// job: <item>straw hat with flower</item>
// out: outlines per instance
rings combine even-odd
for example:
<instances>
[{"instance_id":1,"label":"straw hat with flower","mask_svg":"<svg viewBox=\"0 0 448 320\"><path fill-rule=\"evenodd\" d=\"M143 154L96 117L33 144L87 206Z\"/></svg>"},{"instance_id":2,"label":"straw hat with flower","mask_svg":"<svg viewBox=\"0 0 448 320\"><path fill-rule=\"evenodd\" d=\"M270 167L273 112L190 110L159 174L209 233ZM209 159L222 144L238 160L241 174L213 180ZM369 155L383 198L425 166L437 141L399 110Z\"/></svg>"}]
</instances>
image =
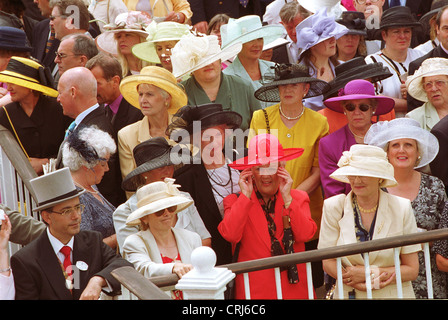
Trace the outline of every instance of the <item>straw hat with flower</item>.
<instances>
[{"instance_id":1,"label":"straw hat with flower","mask_svg":"<svg viewBox=\"0 0 448 320\"><path fill-rule=\"evenodd\" d=\"M176 79L172 73L162 67L154 66L143 67L139 74L129 76L124 78L120 84L120 91L125 99L135 107L140 108L138 97L138 86L141 84L151 84L167 92L171 97L171 103L168 109L168 113L175 113L180 108L186 105L188 100L184 89L178 84Z\"/></svg>"}]
</instances>

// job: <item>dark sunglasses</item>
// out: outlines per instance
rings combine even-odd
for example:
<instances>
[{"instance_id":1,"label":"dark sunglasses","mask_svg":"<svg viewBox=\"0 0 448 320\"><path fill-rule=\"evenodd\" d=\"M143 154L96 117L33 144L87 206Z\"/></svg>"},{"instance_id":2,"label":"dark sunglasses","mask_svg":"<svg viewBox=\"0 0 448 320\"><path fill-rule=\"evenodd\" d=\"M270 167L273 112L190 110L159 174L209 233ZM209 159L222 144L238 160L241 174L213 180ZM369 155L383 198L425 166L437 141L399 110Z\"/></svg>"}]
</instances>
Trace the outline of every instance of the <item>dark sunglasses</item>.
<instances>
[{"instance_id":1,"label":"dark sunglasses","mask_svg":"<svg viewBox=\"0 0 448 320\"><path fill-rule=\"evenodd\" d=\"M367 112L371 107L369 105L365 104L360 104L358 107L360 111L365 112ZM352 112L356 109L356 105L352 104L348 104L344 107L347 111Z\"/></svg>"},{"instance_id":2,"label":"dark sunglasses","mask_svg":"<svg viewBox=\"0 0 448 320\"><path fill-rule=\"evenodd\" d=\"M165 210L167 210L171 213L174 213L176 211L177 207L177 204L176 206L172 206L158 211L154 213L157 217L158 217L162 216L165 212Z\"/></svg>"}]
</instances>

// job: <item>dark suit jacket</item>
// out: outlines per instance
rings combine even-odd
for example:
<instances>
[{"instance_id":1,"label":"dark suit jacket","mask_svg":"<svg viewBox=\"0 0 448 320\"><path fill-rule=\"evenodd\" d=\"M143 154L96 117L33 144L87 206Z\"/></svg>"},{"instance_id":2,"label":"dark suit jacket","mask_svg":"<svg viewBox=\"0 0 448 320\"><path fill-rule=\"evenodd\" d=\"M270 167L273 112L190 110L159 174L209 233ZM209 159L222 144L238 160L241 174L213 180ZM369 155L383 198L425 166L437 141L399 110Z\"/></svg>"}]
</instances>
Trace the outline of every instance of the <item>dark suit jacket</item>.
<instances>
[{"instance_id":1,"label":"dark suit jacket","mask_svg":"<svg viewBox=\"0 0 448 320\"><path fill-rule=\"evenodd\" d=\"M193 25L199 22L204 21L209 22L216 14L220 13L224 13L228 15L232 18L238 18L245 15L250 14L259 15L261 18L264 13L264 10L263 12L260 4L260 0L250 0L248 6L247 10L243 10L243 8L239 2L239 0L187 0L190 4L191 9L193 13L191 20Z\"/></svg>"},{"instance_id":2,"label":"dark suit jacket","mask_svg":"<svg viewBox=\"0 0 448 320\"><path fill-rule=\"evenodd\" d=\"M103 243L101 234L93 231L82 231L74 236L73 265L78 261L84 261L88 266L87 271L75 270L75 286L72 295L65 285L65 280L60 263L50 243L47 232L43 232L38 238L16 253L11 258L11 266L14 271L14 280L17 300L69 300L73 299L78 300L82 292L85 288L89 280L95 275L100 276L107 280L113 290L114 295L118 294L121 287L119 283L111 274L114 269L125 266L132 266L129 262L118 256L115 251ZM79 283L76 279L77 274L79 274Z\"/></svg>"},{"instance_id":3,"label":"dark suit jacket","mask_svg":"<svg viewBox=\"0 0 448 320\"><path fill-rule=\"evenodd\" d=\"M126 197L125 193L121 188L121 181L122 181L119 163L118 152L117 152L111 156L108 164L110 170L105 173L101 182L97 186L102 195L111 203L116 207L126 201ZM95 125L100 129L110 134L117 145L117 134L109 120L106 116L103 108L100 106L91 112L82 120L80 124L89 126L91 125Z\"/></svg>"},{"instance_id":4,"label":"dark suit jacket","mask_svg":"<svg viewBox=\"0 0 448 320\"><path fill-rule=\"evenodd\" d=\"M408 74L412 76L415 72L415 71L419 69L424 60L431 58L437 57L448 58L448 54L444 51L440 44L436 47L425 55L413 61L409 64ZM418 100L413 98L413 97L408 94L407 96L408 112L422 105L424 102Z\"/></svg>"},{"instance_id":5,"label":"dark suit jacket","mask_svg":"<svg viewBox=\"0 0 448 320\"><path fill-rule=\"evenodd\" d=\"M407 0L406 2L406 6L409 7L412 13L417 20L418 20L422 17L421 16L430 11L432 0ZM386 0L383 6L383 11L389 8L389 0Z\"/></svg>"},{"instance_id":6,"label":"dark suit jacket","mask_svg":"<svg viewBox=\"0 0 448 320\"><path fill-rule=\"evenodd\" d=\"M448 117L444 117L435 125L431 131L437 138L439 142L439 150L438 154L434 160L430 163L431 173L435 176L442 180L445 186L446 192L448 192L448 167L446 163L448 158Z\"/></svg>"},{"instance_id":7,"label":"dark suit jacket","mask_svg":"<svg viewBox=\"0 0 448 320\"><path fill-rule=\"evenodd\" d=\"M140 109L136 108L123 98L120 104L117 112L112 119L112 125L116 135L117 135L118 131L124 127L128 125L136 122L142 119L143 115ZM104 108L108 108L106 105Z\"/></svg>"},{"instance_id":8,"label":"dark suit jacket","mask_svg":"<svg viewBox=\"0 0 448 320\"><path fill-rule=\"evenodd\" d=\"M218 230L218 226L222 219L222 218L214 197L211 185L207 176L205 167L201 164L193 164L189 165L185 165L173 174L177 184L181 185L180 189L188 193L192 196L195 205L208 231L210 232L212 240L212 247L217 256L217 265L227 264L232 262L231 244L222 237Z\"/></svg>"},{"instance_id":9,"label":"dark suit jacket","mask_svg":"<svg viewBox=\"0 0 448 320\"><path fill-rule=\"evenodd\" d=\"M33 33L32 42L33 49L31 52L31 56L39 60L41 64L47 67L52 71L56 65L54 61L59 45L60 41L58 39L54 39L54 41L48 53L46 55L45 51L50 31L50 19L46 19L39 22L35 25Z\"/></svg>"}]
</instances>

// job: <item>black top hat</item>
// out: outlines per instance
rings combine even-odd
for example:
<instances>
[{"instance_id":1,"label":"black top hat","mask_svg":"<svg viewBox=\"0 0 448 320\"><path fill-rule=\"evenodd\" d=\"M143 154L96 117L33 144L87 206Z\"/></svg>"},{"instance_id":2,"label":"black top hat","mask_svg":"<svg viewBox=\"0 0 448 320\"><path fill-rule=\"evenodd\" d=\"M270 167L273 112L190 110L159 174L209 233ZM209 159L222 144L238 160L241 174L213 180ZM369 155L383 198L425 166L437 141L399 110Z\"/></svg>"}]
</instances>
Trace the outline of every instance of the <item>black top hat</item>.
<instances>
[{"instance_id":1,"label":"black top hat","mask_svg":"<svg viewBox=\"0 0 448 320\"><path fill-rule=\"evenodd\" d=\"M345 11L341 13L341 18L336 20L336 22L343 25L349 29L349 32L346 34L357 35L366 36L367 34L366 30L365 17L363 12L351 11Z\"/></svg>"},{"instance_id":2,"label":"black top hat","mask_svg":"<svg viewBox=\"0 0 448 320\"><path fill-rule=\"evenodd\" d=\"M414 27L421 27L420 22L416 21L409 7L403 6L395 6L384 11L381 17L380 26L380 30L384 30L389 28Z\"/></svg>"},{"instance_id":3,"label":"black top hat","mask_svg":"<svg viewBox=\"0 0 448 320\"><path fill-rule=\"evenodd\" d=\"M255 97L259 100L267 102L280 102L280 97L278 89L278 85L283 85L299 83L310 83L310 88L304 98L307 98L321 95L327 86L326 82L310 76L308 67L298 64L276 64L274 68L274 74L270 73L263 76L266 83L255 92ZM267 82L266 80L273 77L273 81Z\"/></svg>"},{"instance_id":4,"label":"black top hat","mask_svg":"<svg viewBox=\"0 0 448 320\"><path fill-rule=\"evenodd\" d=\"M187 131L191 135L195 129L194 122L200 121L200 129L201 131L209 128L221 125L227 125L229 129L235 129L240 128L242 121L242 116L236 112L228 110L224 110L221 104L212 103L208 104L198 105L193 106L187 105L178 110L173 116L172 120L167 129L167 135L171 137L172 140L178 140L172 136L172 133L182 129Z\"/></svg>"},{"instance_id":5,"label":"black top hat","mask_svg":"<svg viewBox=\"0 0 448 320\"><path fill-rule=\"evenodd\" d=\"M179 144L181 150L175 150L174 143L170 144L164 137L154 137L139 144L133 149L133 153L136 164L137 167L124 178L122 185L123 190L133 192L137 190L141 185L140 179L137 177L142 173L167 166L173 165L177 167L183 164L191 163L191 154L189 149L183 148Z\"/></svg>"},{"instance_id":6,"label":"black top hat","mask_svg":"<svg viewBox=\"0 0 448 320\"><path fill-rule=\"evenodd\" d=\"M386 66L385 68L381 62L367 64L363 57L357 57L350 60L335 67L335 78L328 83L328 90L324 92L324 100L333 96L334 95L349 82L356 79L371 79L372 82L376 82L387 78L393 75Z\"/></svg>"},{"instance_id":7,"label":"black top hat","mask_svg":"<svg viewBox=\"0 0 448 320\"><path fill-rule=\"evenodd\" d=\"M0 49L16 51L25 52L29 52L33 49L28 45L26 35L24 31L20 29L12 27L6 26L0 26Z\"/></svg>"}]
</instances>

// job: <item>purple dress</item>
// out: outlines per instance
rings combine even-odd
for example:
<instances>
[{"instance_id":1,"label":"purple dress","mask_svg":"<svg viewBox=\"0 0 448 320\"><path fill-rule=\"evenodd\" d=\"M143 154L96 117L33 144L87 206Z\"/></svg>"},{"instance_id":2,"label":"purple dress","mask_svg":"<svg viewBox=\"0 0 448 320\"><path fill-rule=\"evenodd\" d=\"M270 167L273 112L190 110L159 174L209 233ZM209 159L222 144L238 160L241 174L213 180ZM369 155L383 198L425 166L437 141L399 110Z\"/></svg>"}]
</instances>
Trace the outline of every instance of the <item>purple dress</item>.
<instances>
[{"instance_id":1,"label":"purple dress","mask_svg":"<svg viewBox=\"0 0 448 320\"><path fill-rule=\"evenodd\" d=\"M344 151L348 151L353 144L356 144L355 138L350 131L347 124L345 126L325 137L320 140L319 147L319 162L321 182L325 199L335 195L341 194L343 193L348 194L351 190L350 184L341 182L340 182L329 177L338 168L337 164Z\"/></svg>"}]
</instances>

